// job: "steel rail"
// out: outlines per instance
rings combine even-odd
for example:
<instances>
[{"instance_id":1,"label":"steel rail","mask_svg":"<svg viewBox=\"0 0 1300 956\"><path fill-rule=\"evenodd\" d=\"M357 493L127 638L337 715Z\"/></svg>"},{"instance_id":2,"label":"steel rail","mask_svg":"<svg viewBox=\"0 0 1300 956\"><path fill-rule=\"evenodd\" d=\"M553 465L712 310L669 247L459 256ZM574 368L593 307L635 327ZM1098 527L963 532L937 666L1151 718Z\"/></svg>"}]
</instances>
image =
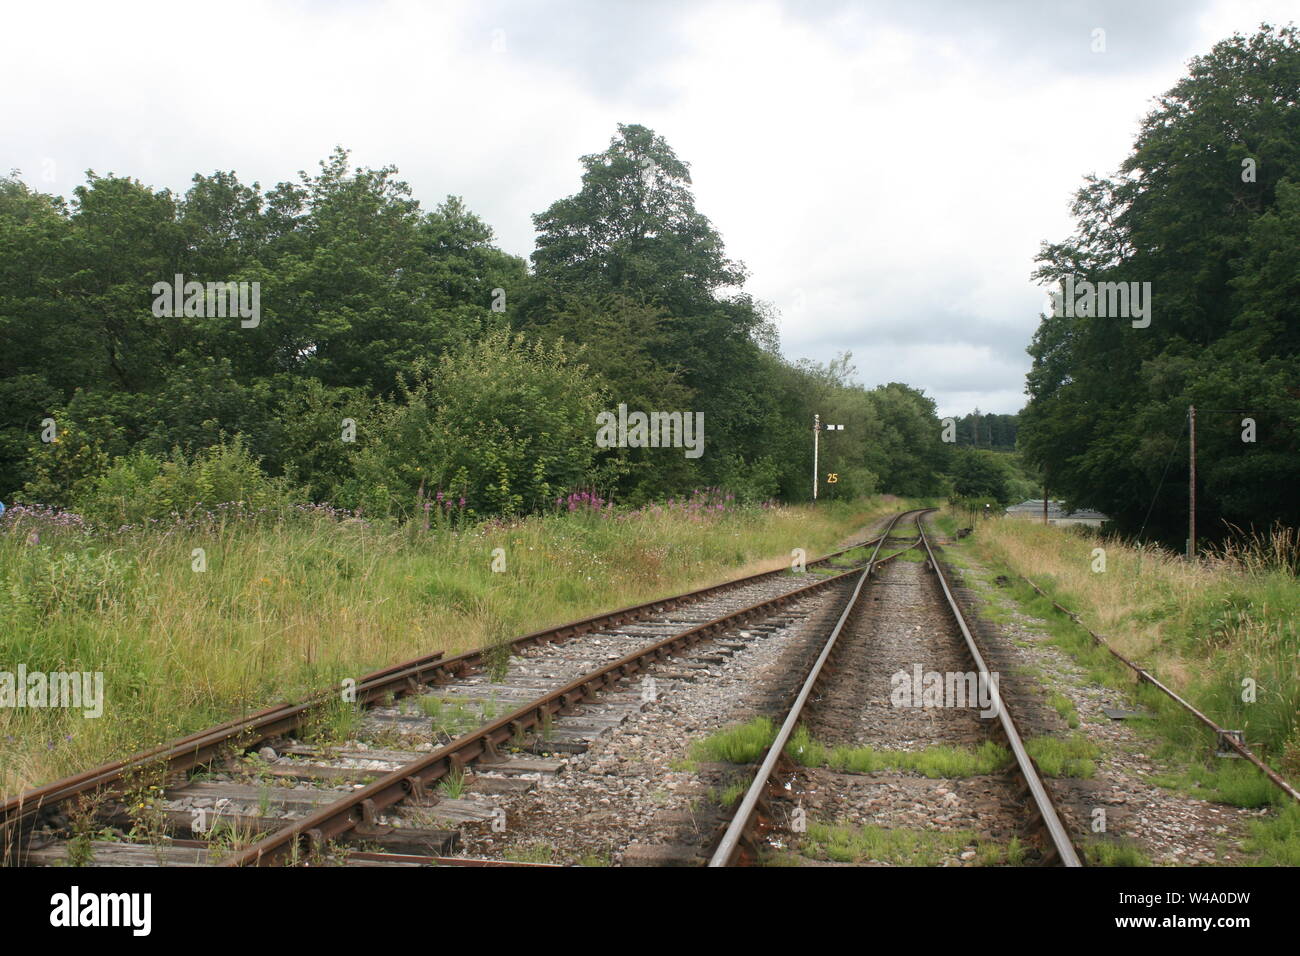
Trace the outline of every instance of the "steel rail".
<instances>
[{"instance_id":1,"label":"steel rail","mask_svg":"<svg viewBox=\"0 0 1300 956\"><path fill-rule=\"evenodd\" d=\"M961 631L968 650L991 696L991 703L996 711L1003 732L1010 746L1018 769L1028 787L1036 809L1047 831L1053 847L1061 864L1067 867L1078 867L1082 864L1049 794L1038 772L1036 764L1026 749L1013 719L990 672L921 524L918 519L918 527L930 566L936 575L953 616Z\"/></svg>"},{"instance_id":2,"label":"steel rail","mask_svg":"<svg viewBox=\"0 0 1300 956\"><path fill-rule=\"evenodd\" d=\"M884 535L878 540L866 567L860 572L851 597L823 646L822 650L805 677L800 690L774 740L768 748L751 784L723 834L707 865L711 867L730 866L740 859L751 839L751 835L758 823L758 810L778 764L783 759L786 746L802 716L803 709L814 690L845 626L854 611L865 584L874 570L881 547L901 518L914 512L905 512L892 519ZM900 551L884 560L892 560ZM916 513L919 528L919 516L923 510Z\"/></svg>"},{"instance_id":3,"label":"steel rail","mask_svg":"<svg viewBox=\"0 0 1300 956\"><path fill-rule=\"evenodd\" d=\"M1294 800L1300 802L1300 791L1260 758L1235 736L1174 691L1149 672L1121 654L1102 636L1087 626L1078 615L1056 601L1025 575L1017 575L1040 595L1087 633L1095 643L1135 673L1143 681L1147 682L1177 703L1204 725L1216 733L1219 742L1228 746L1266 775L1269 780Z\"/></svg>"},{"instance_id":4,"label":"steel rail","mask_svg":"<svg viewBox=\"0 0 1300 956\"><path fill-rule=\"evenodd\" d=\"M222 862L223 866L269 865L298 857L299 851L323 848L326 842L352 830L375 825L380 812L410 796L422 794L429 785L450 774L463 772L470 763L497 753L497 747L544 723L553 714L568 711L590 696L662 658L729 629L753 617L769 615L773 609L846 580L860 571L852 569L743 608L640 648L611 663L601 666L489 723L467 733L426 756L385 774L375 781L269 835ZM887 534L877 540L877 552Z\"/></svg>"},{"instance_id":5,"label":"steel rail","mask_svg":"<svg viewBox=\"0 0 1300 956\"><path fill-rule=\"evenodd\" d=\"M131 774L165 765L167 773L181 772L211 762L223 748L236 741L250 746L260 741L296 729L307 713L344 689L342 684L296 702L279 705L212 727L116 762L110 763L23 793L0 805L0 848L10 848L24 826L32 823L44 811L48 811L78 796L118 785ZM354 689L358 703L365 705L389 693L395 687L408 688L431 679L443 665L442 651L366 674Z\"/></svg>"},{"instance_id":6,"label":"steel rail","mask_svg":"<svg viewBox=\"0 0 1300 956\"><path fill-rule=\"evenodd\" d=\"M117 785L132 773L148 771L164 766L167 773L182 772L213 761L224 747L237 743L245 748L298 728L308 712L345 689L343 683L304 698L270 707L168 742L159 746L23 792L0 803L0 857L8 857L19 848L21 830L37 821L41 814L77 797ZM614 625L636 620L785 572L784 567L606 612L525 634L509 642L515 651L539 643L562 641ZM363 676L355 688L357 702L364 706L390 693L401 694L417 692L420 685L449 679L481 664L486 648L478 648L448 658L440 651L383 668ZM869 537L864 541L827 554L808 563L809 568L825 564L842 555L881 540Z\"/></svg>"},{"instance_id":7,"label":"steel rail","mask_svg":"<svg viewBox=\"0 0 1300 956\"><path fill-rule=\"evenodd\" d=\"M709 862L710 867L730 866L742 860L757 820L757 813L807 701L811 696L862 589L875 566L897 557L897 553L879 562L875 560L880 548L878 544L872 558L858 583L854 598L837 623L803 685L783 724ZM990 674L926 535L921 520L923 514L937 509L924 509L916 513L918 536L917 545L924 545L929 565L935 572L973 660L994 696L993 703L1019 769L1051 840L1058 859L1063 865L1077 867L1081 863L1046 789Z\"/></svg>"}]
</instances>

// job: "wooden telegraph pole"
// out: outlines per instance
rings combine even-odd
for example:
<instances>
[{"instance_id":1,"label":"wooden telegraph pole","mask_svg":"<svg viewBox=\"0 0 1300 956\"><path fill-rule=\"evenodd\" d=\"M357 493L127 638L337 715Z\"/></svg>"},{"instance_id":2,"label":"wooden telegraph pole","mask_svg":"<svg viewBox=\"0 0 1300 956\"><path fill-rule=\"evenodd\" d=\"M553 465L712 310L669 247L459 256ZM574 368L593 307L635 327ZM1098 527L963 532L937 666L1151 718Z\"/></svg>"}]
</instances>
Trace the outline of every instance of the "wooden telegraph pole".
<instances>
[{"instance_id":1,"label":"wooden telegraph pole","mask_svg":"<svg viewBox=\"0 0 1300 956\"><path fill-rule=\"evenodd\" d=\"M1196 455L1196 411L1194 405L1189 405L1190 431L1190 443L1189 447L1190 455L1189 504L1189 534L1187 552L1187 556L1189 560L1194 558L1196 553L1196 478L1197 474Z\"/></svg>"}]
</instances>

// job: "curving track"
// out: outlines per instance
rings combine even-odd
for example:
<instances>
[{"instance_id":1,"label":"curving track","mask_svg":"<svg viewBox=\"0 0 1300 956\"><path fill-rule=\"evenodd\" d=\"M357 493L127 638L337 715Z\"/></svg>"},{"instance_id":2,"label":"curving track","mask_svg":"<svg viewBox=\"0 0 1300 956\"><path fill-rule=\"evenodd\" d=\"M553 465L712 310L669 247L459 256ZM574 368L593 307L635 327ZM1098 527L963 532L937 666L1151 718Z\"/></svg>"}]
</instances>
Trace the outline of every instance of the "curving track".
<instances>
[{"instance_id":1,"label":"curving track","mask_svg":"<svg viewBox=\"0 0 1300 956\"><path fill-rule=\"evenodd\" d=\"M883 593L907 605L927 603L928 618L905 629L988 675L988 668L921 522L928 509L896 515L880 536L812 563L806 577L771 571L523 636L510 643L508 661L481 650L446 659L434 654L368 675L356 688L365 712L340 746L302 740L302 731L333 693L271 709L24 795L0 808L10 859L33 865L67 863L234 866L315 863L385 866L520 864L493 837L508 817L514 839L568 825L568 833L597 828L601 819L623 862L728 865L755 862L769 832L781 829L780 810L801 770L787 762L786 747L799 724L816 726L817 714L850 713L839 725L849 744L868 726L876 741L890 743L890 712L876 709L882 694L846 680L882 670L873 634ZM646 719L646 680L679 698L713 696L718 715L749 693L781 726L731 815L689 812L689 826L664 829L643 787L619 777L634 754L588 759L612 738L660 737L662 747L681 747L682 735L703 732L694 718L671 721L672 706ZM1019 791L1003 798L1019 814L1015 827L1037 835L1037 861L1077 867L1080 860L993 679L997 721L975 722L981 735L992 725L1010 752ZM93 802L96 825L116 826L122 838L77 845L69 839L74 806ZM904 557L915 548L932 576L930 604L881 580L882 573L918 577L920 565ZM146 814L133 810L125 797L144 780L158 781ZM908 520L916 522L904 548L885 552ZM863 563L851 551L871 547ZM457 855L467 843L476 856Z\"/></svg>"},{"instance_id":2,"label":"curving track","mask_svg":"<svg viewBox=\"0 0 1300 956\"><path fill-rule=\"evenodd\" d=\"M306 700L278 706L25 793L0 805L0 842L5 863L49 864L71 859L67 836L75 811L121 829L152 832L151 842L99 842L92 847L95 861L119 863L272 863L303 859L344 836L358 836L368 844L426 853L450 848L448 831L386 825L377 818L384 809L410 799L424 801L428 788L446 777L461 778L471 763L499 758L499 746L547 732L553 717L636 672L641 666L841 583L847 571L808 584L782 568L527 634L510 642L508 672L497 681L490 677L492 650L482 649L448 658L436 653L374 672L356 683L356 702L367 711L362 729L377 739L355 756L303 744L294 738L339 691L333 688ZM157 787L144 821L126 805L126 794L137 793L144 780ZM861 546L856 545L808 563L812 571L832 568ZM237 757L270 742L272 758L260 762ZM414 702L425 718L407 713L407 702ZM225 835L219 847L211 837L218 828ZM452 717L438 717L450 703ZM178 837L187 830L198 840Z\"/></svg>"}]
</instances>

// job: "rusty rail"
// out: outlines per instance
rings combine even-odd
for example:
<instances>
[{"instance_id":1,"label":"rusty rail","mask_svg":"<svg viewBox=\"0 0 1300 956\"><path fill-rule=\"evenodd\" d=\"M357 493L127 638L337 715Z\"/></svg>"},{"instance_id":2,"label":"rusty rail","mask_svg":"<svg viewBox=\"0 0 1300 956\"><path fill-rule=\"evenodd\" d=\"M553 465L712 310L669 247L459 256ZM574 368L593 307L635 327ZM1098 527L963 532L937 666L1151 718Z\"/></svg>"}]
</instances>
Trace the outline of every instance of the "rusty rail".
<instances>
[{"instance_id":1,"label":"rusty rail","mask_svg":"<svg viewBox=\"0 0 1300 956\"><path fill-rule=\"evenodd\" d=\"M166 773L182 772L213 761L228 745L248 747L299 728L306 714L343 690L343 683L294 702L286 702L177 739L133 755L24 792L0 803L0 859L10 860L21 856L21 832L39 822L41 815L80 795L117 788L133 773L165 768ZM539 643L561 641L629 621L633 621L765 578L785 573L784 567L746 576L535 631L511 640L514 651ZM420 685L445 680L481 665L486 648L479 648L447 658L439 651L380 669L362 677L355 688L357 702L363 706L392 693L399 696L418 691ZM878 538L867 539L808 562L809 567L821 566L844 554L876 542Z\"/></svg>"},{"instance_id":2,"label":"rusty rail","mask_svg":"<svg viewBox=\"0 0 1300 956\"><path fill-rule=\"evenodd\" d=\"M1216 733L1218 741L1230 747L1260 770L1275 785L1294 800L1300 803L1300 791L1263 761L1243 743L1221 726L1146 670L1121 654L1102 636L1084 624L1079 615L1060 604L1027 577L1018 574L1030 587L1087 633L1095 643L1136 674L1142 680L1156 688L1178 704L1204 725Z\"/></svg>"},{"instance_id":3,"label":"rusty rail","mask_svg":"<svg viewBox=\"0 0 1300 956\"><path fill-rule=\"evenodd\" d=\"M296 729L308 712L342 690L342 684L297 702L274 706L176 740L117 762L110 763L23 793L0 805L0 847L12 852L23 827L32 824L40 814L80 795L119 785L132 773L165 765L167 773L180 772L208 763L217 757L223 748L239 741L247 745ZM444 665L442 651L369 673L355 686L356 700L364 705L382 697L396 687L404 689L429 681Z\"/></svg>"},{"instance_id":4,"label":"rusty rail","mask_svg":"<svg viewBox=\"0 0 1300 956\"><path fill-rule=\"evenodd\" d=\"M857 583L853 599L844 611L807 676L776 737L766 753L744 798L739 805L708 863L710 867L730 866L749 861L754 855L754 834L761 823L762 809L774 775L784 759L786 746L802 715L805 704L813 694L861 593L875 567L897 558L899 552L877 561L883 537ZM1081 863L1048 793L990 674L922 526L922 516L936 508L915 511L918 535L916 545L924 545L930 568L936 573L949 607L963 635L967 648L993 697L992 703L1011 748L1017 768L1027 784L1032 799L1051 841L1052 850L1063 865L1077 868Z\"/></svg>"},{"instance_id":5,"label":"rusty rail","mask_svg":"<svg viewBox=\"0 0 1300 956\"><path fill-rule=\"evenodd\" d=\"M265 837L223 861L223 866L256 866L295 861L307 853L322 850L327 842L353 830L364 836L365 828L376 825L379 813L414 794L418 795L446 775L464 772L464 768L485 756L491 757L497 754L497 747L542 724L554 714L568 711L595 693L626 678L651 663L758 616L768 615L774 608L843 582L859 571L854 568L728 614L653 643L586 674L457 739L422 758L390 772L370 784ZM877 549L887 535L877 539Z\"/></svg>"},{"instance_id":6,"label":"rusty rail","mask_svg":"<svg viewBox=\"0 0 1300 956\"><path fill-rule=\"evenodd\" d=\"M1002 698L997 682L993 679L930 543L918 520L921 537L930 565L937 577L950 609L962 633L967 648L991 694L991 703L996 712L1002 730L1010 746L1018 769L1028 788L1038 814L1047 832L1058 861L1066 867L1081 867L1082 863L1039 773L1035 761L1028 753L1013 719Z\"/></svg>"},{"instance_id":7,"label":"rusty rail","mask_svg":"<svg viewBox=\"0 0 1300 956\"><path fill-rule=\"evenodd\" d=\"M801 688L773 742L768 748L751 784L732 817L708 863L709 867L730 866L753 857L754 833L763 821L767 792L773 776L784 759L786 746L802 716L803 709L814 692L841 633L858 606L858 600L867 581L877 565L891 560L903 551L877 561L881 547L899 521L909 513L919 516L923 511L902 513L892 519L884 534L877 542L866 567L860 572L851 597L827 639L819 655L806 674Z\"/></svg>"}]
</instances>

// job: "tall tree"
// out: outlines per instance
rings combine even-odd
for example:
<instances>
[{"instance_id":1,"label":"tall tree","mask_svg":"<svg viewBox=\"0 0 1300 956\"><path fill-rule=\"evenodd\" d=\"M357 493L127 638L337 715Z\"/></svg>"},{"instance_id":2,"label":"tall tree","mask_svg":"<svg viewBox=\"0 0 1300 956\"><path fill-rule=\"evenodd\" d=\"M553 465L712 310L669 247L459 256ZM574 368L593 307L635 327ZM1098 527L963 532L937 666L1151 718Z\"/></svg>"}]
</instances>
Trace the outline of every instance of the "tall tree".
<instances>
[{"instance_id":1,"label":"tall tree","mask_svg":"<svg viewBox=\"0 0 1300 956\"><path fill-rule=\"evenodd\" d=\"M1034 362L1026 383L1030 401L1021 418L1021 443L1031 463L1045 469L1049 486L1067 498L1111 513L1120 527L1182 542L1187 519L1187 406L1206 409L1199 421L1199 526L1213 535L1228 521L1239 523L1300 522L1300 503L1277 494L1280 487L1300 481L1300 387L1295 306L1295 191L1300 175L1300 38L1295 28L1264 27L1251 37L1233 36L1191 62L1188 75L1157 101L1116 179L1088 179L1072 206L1079 226L1069 241L1043 245L1036 277L1054 284L1070 276L1093 282L1151 283L1150 319L1044 316L1029 350ZM1256 421L1256 441L1243 440L1247 417Z\"/></svg>"},{"instance_id":2,"label":"tall tree","mask_svg":"<svg viewBox=\"0 0 1300 956\"><path fill-rule=\"evenodd\" d=\"M691 465L698 481L729 482L763 456L766 434L775 405L760 381L765 364L756 337L764 329L765 318L759 305L738 290L746 275L743 266L727 258L722 239L707 218L696 209L688 165L677 157L664 139L642 125L621 125L606 151L582 157L582 189L533 217L538 237L533 259L538 280L566 293L592 297L611 295L658 309L653 356L662 371L670 373L691 392L691 410L705 413L706 448L704 457Z\"/></svg>"}]
</instances>

